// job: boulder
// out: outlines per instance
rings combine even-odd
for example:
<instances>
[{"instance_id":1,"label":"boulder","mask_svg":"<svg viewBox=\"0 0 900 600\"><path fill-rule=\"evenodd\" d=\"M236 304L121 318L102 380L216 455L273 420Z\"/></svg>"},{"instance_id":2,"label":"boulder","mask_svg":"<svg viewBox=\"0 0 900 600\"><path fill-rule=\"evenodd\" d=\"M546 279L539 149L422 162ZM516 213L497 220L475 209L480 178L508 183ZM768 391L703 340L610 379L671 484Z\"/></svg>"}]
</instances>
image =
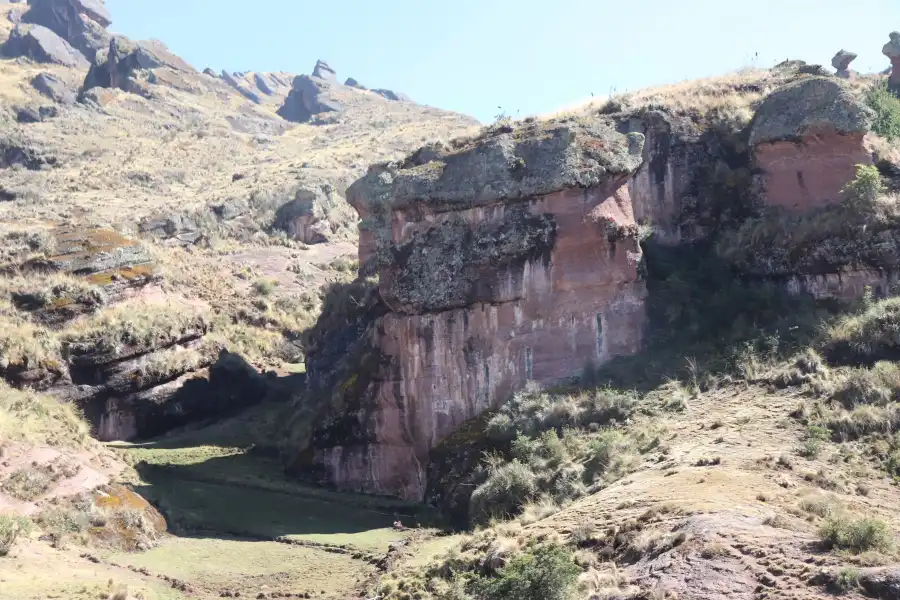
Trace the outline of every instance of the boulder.
<instances>
[{"instance_id":1,"label":"boulder","mask_svg":"<svg viewBox=\"0 0 900 600\"><path fill-rule=\"evenodd\" d=\"M627 184L642 162L642 134L620 134L599 116L592 119L530 122L517 128L498 126L479 136L450 146L432 145L399 162L377 165L348 189L347 197L362 219L359 261L371 264L378 275L377 291L363 278L349 286L335 286L327 296L320 321L305 338L310 408L319 407L320 417L308 440L301 440L292 468L306 469L337 487L423 500L429 451L461 424L497 406L529 381L549 384L579 374L587 364L599 364L640 349L645 323L645 285L639 273L641 251Z\"/></svg>"},{"instance_id":2,"label":"boulder","mask_svg":"<svg viewBox=\"0 0 900 600\"><path fill-rule=\"evenodd\" d=\"M328 202L328 196L334 193L330 186L308 188L304 187L297 189L292 200L278 208L276 212L273 228L286 232L289 237L307 244L315 244L327 242L331 234L330 224L325 213L324 205Z\"/></svg>"},{"instance_id":3,"label":"boulder","mask_svg":"<svg viewBox=\"0 0 900 600\"><path fill-rule=\"evenodd\" d=\"M237 199L232 199L214 206L211 208L217 217L223 220L231 220L239 217L247 213L250 209L248 204L245 200Z\"/></svg>"},{"instance_id":4,"label":"boulder","mask_svg":"<svg viewBox=\"0 0 900 600\"><path fill-rule=\"evenodd\" d=\"M311 76L333 82L337 82L336 76L336 72L325 62L318 59Z\"/></svg>"},{"instance_id":5,"label":"boulder","mask_svg":"<svg viewBox=\"0 0 900 600\"><path fill-rule=\"evenodd\" d=\"M91 60L93 60L97 52L105 50L109 43L110 35L106 30L112 21L110 13L100 0L30 0L30 10L24 16L25 21L47 27L66 40Z\"/></svg>"},{"instance_id":6,"label":"boulder","mask_svg":"<svg viewBox=\"0 0 900 600\"><path fill-rule=\"evenodd\" d=\"M10 36L2 48L2 54L8 57L27 57L37 62L58 64L69 67L80 68L87 68L89 64L83 55L62 38L51 30L46 27L38 25L18 25L12 32Z\"/></svg>"},{"instance_id":7,"label":"boulder","mask_svg":"<svg viewBox=\"0 0 900 600\"><path fill-rule=\"evenodd\" d=\"M853 73L849 68L850 63L854 61L859 56L856 54L842 49L834 56L831 63L837 72L837 76L846 79L853 77Z\"/></svg>"},{"instance_id":8,"label":"boulder","mask_svg":"<svg viewBox=\"0 0 900 600\"><path fill-rule=\"evenodd\" d=\"M16 110L16 119L18 123L27 124L40 122L42 120L39 112L35 109L28 107L23 107Z\"/></svg>"},{"instance_id":9,"label":"boulder","mask_svg":"<svg viewBox=\"0 0 900 600\"><path fill-rule=\"evenodd\" d=\"M900 94L900 32L896 31L890 34L890 40L882 49L883 54L888 57L891 62L891 71L889 77L889 88L896 94Z\"/></svg>"},{"instance_id":10,"label":"boulder","mask_svg":"<svg viewBox=\"0 0 900 600\"><path fill-rule=\"evenodd\" d=\"M280 116L289 121L301 123L306 123L311 121L315 115L323 113L340 111L344 107L341 103L328 97L328 93L334 84L320 78L316 78L305 75L299 75L294 79L291 90L283 105L277 111Z\"/></svg>"},{"instance_id":11,"label":"boulder","mask_svg":"<svg viewBox=\"0 0 900 600\"><path fill-rule=\"evenodd\" d=\"M31 80L31 84L38 92L57 103L65 105L73 104L76 99L76 92L67 84L54 75L49 73L40 73Z\"/></svg>"},{"instance_id":12,"label":"boulder","mask_svg":"<svg viewBox=\"0 0 900 600\"><path fill-rule=\"evenodd\" d=\"M855 178L857 164L871 164L872 158L864 143L864 137L871 127L872 111L851 93L838 78L808 77L784 86L769 95L760 106L750 126L750 142L754 164L761 174L759 185L766 205L794 211L802 211L838 202L844 186Z\"/></svg>"},{"instance_id":13,"label":"boulder","mask_svg":"<svg viewBox=\"0 0 900 600\"><path fill-rule=\"evenodd\" d=\"M184 246L196 244L204 237L195 220L189 216L177 214L169 216L144 220L138 226L141 233L147 234L164 241L165 245L178 246Z\"/></svg>"}]
</instances>

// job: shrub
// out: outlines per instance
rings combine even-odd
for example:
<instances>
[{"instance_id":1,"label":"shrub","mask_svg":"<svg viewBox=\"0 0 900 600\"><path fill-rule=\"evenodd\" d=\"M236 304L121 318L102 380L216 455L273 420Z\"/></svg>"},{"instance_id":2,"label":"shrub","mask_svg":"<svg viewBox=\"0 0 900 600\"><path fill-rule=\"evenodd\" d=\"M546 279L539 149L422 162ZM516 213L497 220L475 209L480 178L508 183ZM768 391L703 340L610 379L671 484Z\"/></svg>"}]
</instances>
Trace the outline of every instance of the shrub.
<instances>
[{"instance_id":1,"label":"shrub","mask_svg":"<svg viewBox=\"0 0 900 600\"><path fill-rule=\"evenodd\" d=\"M51 473L47 469L36 467L23 467L12 473L2 486L2 491L14 498L24 501L31 501L38 498L48 491L54 483L54 478Z\"/></svg>"},{"instance_id":2,"label":"shrub","mask_svg":"<svg viewBox=\"0 0 900 600\"><path fill-rule=\"evenodd\" d=\"M851 408L861 405L869 405L884 406L896 399L900 390L900 366L894 363L885 361L878 361L871 369L861 368L849 370L846 374L842 383L831 397L843 404L847 408Z\"/></svg>"},{"instance_id":3,"label":"shrub","mask_svg":"<svg viewBox=\"0 0 900 600\"><path fill-rule=\"evenodd\" d=\"M841 318L826 331L824 348L834 359L853 363L872 364L880 360L889 360L900 357L900 297L893 297L868 304L860 311Z\"/></svg>"},{"instance_id":4,"label":"shrub","mask_svg":"<svg viewBox=\"0 0 900 600\"><path fill-rule=\"evenodd\" d=\"M54 547L62 547L71 535L85 532L91 525L90 509L85 507L68 509L56 507L52 507L42 511L37 518L37 523L48 537Z\"/></svg>"},{"instance_id":5,"label":"shrub","mask_svg":"<svg viewBox=\"0 0 900 600\"><path fill-rule=\"evenodd\" d=\"M572 554L560 545L535 546L515 557L500 571L497 577L477 579L473 584L474 595L482 600L567 600L572 593L581 570L574 562Z\"/></svg>"},{"instance_id":6,"label":"shrub","mask_svg":"<svg viewBox=\"0 0 900 600\"><path fill-rule=\"evenodd\" d=\"M275 290L277 286L277 282L271 279L259 279L252 284L252 292L260 296L270 296Z\"/></svg>"},{"instance_id":7,"label":"shrub","mask_svg":"<svg viewBox=\"0 0 900 600\"><path fill-rule=\"evenodd\" d=\"M19 536L26 536L30 534L31 528L31 522L26 518L13 515L0 514L0 557L7 556L15 543Z\"/></svg>"},{"instance_id":8,"label":"shrub","mask_svg":"<svg viewBox=\"0 0 900 600\"><path fill-rule=\"evenodd\" d=\"M871 88L866 97L867 104L873 109L875 116L871 129L881 136L890 140L900 138L900 100L889 89L886 81L879 83Z\"/></svg>"},{"instance_id":9,"label":"shrub","mask_svg":"<svg viewBox=\"0 0 900 600\"><path fill-rule=\"evenodd\" d=\"M887 552L894 547L894 537L887 523L881 519L866 517L855 520L843 514L831 517L825 521L819 531L820 538L827 547L849 551L857 554L872 550Z\"/></svg>"},{"instance_id":10,"label":"shrub","mask_svg":"<svg viewBox=\"0 0 900 600\"><path fill-rule=\"evenodd\" d=\"M856 177L842 189L842 194L851 207L862 209L871 209L887 191L885 184L876 166L859 164L856 167Z\"/></svg>"},{"instance_id":11,"label":"shrub","mask_svg":"<svg viewBox=\"0 0 900 600\"><path fill-rule=\"evenodd\" d=\"M835 579L835 584L841 591L848 591L858 589L860 576L861 574L859 569L854 567L844 567L837 572Z\"/></svg>"},{"instance_id":12,"label":"shrub","mask_svg":"<svg viewBox=\"0 0 900 600\"><path fill-rule=\"evenodd\" d=\"M518 514L525 503L536 498L537 488L536 476L529 466L515 460L507 463L502 464L491 470L487 480L474 491L470 499L470 514L473 521L484 523L492 517L506 517Z\"/></svg>"}]
</instances>

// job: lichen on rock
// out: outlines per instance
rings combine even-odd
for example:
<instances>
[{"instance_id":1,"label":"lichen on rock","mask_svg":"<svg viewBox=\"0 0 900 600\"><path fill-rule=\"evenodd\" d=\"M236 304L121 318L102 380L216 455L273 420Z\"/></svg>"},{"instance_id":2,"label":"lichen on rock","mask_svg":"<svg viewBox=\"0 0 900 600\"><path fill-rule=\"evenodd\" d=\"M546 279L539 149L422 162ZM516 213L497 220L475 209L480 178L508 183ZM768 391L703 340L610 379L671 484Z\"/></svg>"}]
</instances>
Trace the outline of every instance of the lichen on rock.
<instances>
[{"instance_id":1,"label":"lichen on rock","mask_svg":"<svg viewBox=\"0 0 900 600\"><path fill-rule=\"evenodd\" d=\"M382 297L395 310L417 313L461 307L478 301L489 302L493 299L492 288L478 285L485 279L485 270L500 271L516 262L521 263L543 256L548 256L555 240L555 223L552 215L537 215L529 213L521 207L514 207L506 212L501 221L486 222L471 226L458 216L446 220L424 232L414 234L411 240L383 252L382 260L390 274L382 287Z\"/></svg>"},{"instance_id":2,"label":"lichen on rock","mask_svg":"<svg viewBox=\"0 0 900 600\"><path fill-rule=\"evenodd\" d=\"M872 112L853 95L851 91L836 78L818 77L809 77L790 83L772 93L759 108L751 126L750 141L751 147L764 143L798 139L807 133L812 133L821 128L841 134L863 134L871 128Z\"/></svg>"}]
</instances>

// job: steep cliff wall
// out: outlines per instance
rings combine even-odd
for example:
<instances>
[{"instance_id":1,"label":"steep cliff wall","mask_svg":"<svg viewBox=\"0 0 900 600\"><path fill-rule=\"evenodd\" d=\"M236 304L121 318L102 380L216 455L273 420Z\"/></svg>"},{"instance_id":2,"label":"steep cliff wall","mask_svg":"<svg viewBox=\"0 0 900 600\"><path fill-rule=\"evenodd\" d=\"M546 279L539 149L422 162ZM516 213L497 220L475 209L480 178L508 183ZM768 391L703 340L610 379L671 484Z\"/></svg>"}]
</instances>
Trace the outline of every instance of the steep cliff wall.
<instances>
[{"instance_id":1,"label":"steep cliff wall","mask_svg":"<svg viewBox=\"0 0 900 600\"><path fill-rule=\"evenodd\" d=\"M642 135L621 135L599 119L556 123L530 123L519 129L497 128L478 139L461 142L453 148L430 148L399 164L375 166L347 194L365 220L366 236L360 246L360 262L379 275L378 293L386 311L360 334L377 359L352 413L333 414L312 434L306 459L319 468L321 476L338 486L414 499L423 498L428 451L463 422L497 405L530 380L547 383L577 374L587 363L602 363L612 356L633 353L640 347L643 332L645 288L639 274L641 254L628 186L629 178L641 163ZM322 355L309 353L311 387Z\"/></svg>"}]
</instances>

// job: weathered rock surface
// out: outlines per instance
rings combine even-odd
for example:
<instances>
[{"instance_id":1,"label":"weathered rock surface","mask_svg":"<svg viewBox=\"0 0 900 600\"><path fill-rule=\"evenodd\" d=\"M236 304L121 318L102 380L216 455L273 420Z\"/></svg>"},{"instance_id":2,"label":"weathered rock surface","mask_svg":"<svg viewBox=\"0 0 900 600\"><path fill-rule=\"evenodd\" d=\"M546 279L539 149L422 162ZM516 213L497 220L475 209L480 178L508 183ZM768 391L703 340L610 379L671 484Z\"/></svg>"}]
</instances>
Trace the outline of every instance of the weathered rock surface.
<instances>
[{"instance_id":1,"label":"weathered rock surface","mask_svg":"<svg viewBox=\"0 0 900 600\"><path fill-rule=\"evenodd\" d=\"M831 65L836 69L838 77L848 79L852 77L855 73L850 70L849 65L859 56L856 54L842 49L833 57Z\"/></svg>"},{"instance_id":2,"label":"weathered rock surface","mask_svg":"<svg viewBox=\"0 0 900 600\"><path fill-rule=\"evenodd\" d=\"M761 185L766 205L801 211L834 203L840 200L841 189L854 178L856 164L871 164L872 159L864 144L864 137L871 125L872 112L845 88L839 80L831 78L811 77L787 85L771 94L760 107L751 125L750 139L755 165L762 173Z\"/></svg>"},{"instance_id":3,"label":"weathered rock surface","mask_svg":"<svg viewBox=\"0 0 900 600\"><path fill-rule=\"evenodd\" d=\"M116 36L110 42L105 61L100 58L92 65L85 79L82 89L83 93L95 87L116 88L146 97L153 95L149 84L157 83L159 78L178 86L177 78L166 77L173 72L187 72L194 73L194 69L181 58L173 54L160 42L154 40L134 42L122 36Z\"/></svg>"},{"instance_id":4,"label":"weathered rock surface","mask_svg":"<svg viewBox=\"0 0 900 600\"><path fill-rule=\"evenodd\" d=\"M395 92L388 89L379 88L377 89L372 89L371 91L389 100L395 101L410 102L412 101L410 97L404 94Z\"/></svg>"},{"instance_id":5,"label":"weathered rock surface","mask_svg":"<svg viewBox=\"0 0 900 600\"><path fill-rule=\"evenodd\" d=\"M300 455L327 480L342 487L423 499L428 451L463 422L500 403L531 379L546 383L577 374L588 363L599 363L640 348L644 319L644 285L637 274L641 254L627 183L641 162L641 134L621 135L600 121L588 123L536 123L514 131L502 128L453 148L427 147L402 163L375 166L348 190L348 198L364 219L370 243L361 245L360 261L373 261L379 276L379 295L387 312L363 327L354 321L363 349L355 357L367 363L351 383L332 382L350 393L343 412L332 414L313 434L308 451ZM330 353L313 351L307 358L312 389L336 372L322 360Z\"/></svg>"},{"instance_id":6,"label":"weathered rock surface","mask_svg":"<svg viewBox=\"0 0 900 600\"><path fill-rule=\"evenodd\" d=\"M337 82L336 76L336 72L325 62L318 59L311 76L330 81Z\"/></svg>"},{"instance_id":7,"label":"weathered rock surface","mask_svg":"<svg viewBox=\"0 0 900 600\"><path fill-rule=\"evenodd\" d=\"M900 32L895 31L890 34L890 40L882 49L883 54L888 57L891 62L891 66L889 78L889 88L896 93L900 92Z\"/></svg>"},{"instance_id":8,"label":"weathered rock surface","mask_svg":"<svg viewBox=\"0 0 900 600\"><path fill-rule=\"evenodd\" d=\"M278 110L278 114L286 120L301 123L310 122L314 116L323 113L340 111L342 107L341 103L334 99L329 98L328 92L333 85L340 85L335 82L305 75L299 75L294 79L291 90L283 105Z\"/></svg>"},{"instance_id":9,"label":"weathered rock surface","mask_svg":"<svg viewBox=\"0 0 900 600\"><path fill-rule=\"evenodd\" d=\"M48 28L40 25L27 25L21 24L16 27L2 48L2 54L8 57L26 57L41 63L53 63L75 68L86 68L89 63L82 54L65 40Z\"/></svg>"},{"instance_id":10,"label":"weathered rock surface","mask_svg":"<svg viewBox=\"0 0 900 600\"><path fill-rule=\"evenodd\" d=\"M104 50L108 47L110 36L106 29L113 22L110 14L101 0L30 0L30 10L23 16L25 21L38 24L49 28L81 52L89 61L93 60L97 52Z\"/></svg>"},{"instance_id":11,"label":"weathered rock surface","mask_svg":"<svg viewBox=\"0 0 900 600\"><path fill-rule=\"evenodd\" d=\"M40 73L31 80L31 84L38 92L59 104L69 105L74 103L76 99L76 93L67 84L51 73Z\"/></svg>"},{"instance_id":12,"label":"weathered rock surface","mask_svg":"<svg viewBox=\"0 0 900 600\"><path fill-rule=\"evenodd\" d=\"M186 215L174 214L170 216L145 220L138 224L140 232L164 241L166 245L185 246L198 243L203 237L198 224L194 219Z\"/></svg>"},{"instance_id":13,"label":"weathered rock surface","mask_svg":"<svg viewBox=\"0 0 900 600\"><path fill-rule=\"evenodd\" d=\"M298 186L294 193L293 199L279 207L275 213L273 228L286 232L289 237L307 244L316 244L326 242L332 237L331 224L328 217L346 201L339 197L333 185L323 181L319 181Z\"/></svg>"}]
</instances>

